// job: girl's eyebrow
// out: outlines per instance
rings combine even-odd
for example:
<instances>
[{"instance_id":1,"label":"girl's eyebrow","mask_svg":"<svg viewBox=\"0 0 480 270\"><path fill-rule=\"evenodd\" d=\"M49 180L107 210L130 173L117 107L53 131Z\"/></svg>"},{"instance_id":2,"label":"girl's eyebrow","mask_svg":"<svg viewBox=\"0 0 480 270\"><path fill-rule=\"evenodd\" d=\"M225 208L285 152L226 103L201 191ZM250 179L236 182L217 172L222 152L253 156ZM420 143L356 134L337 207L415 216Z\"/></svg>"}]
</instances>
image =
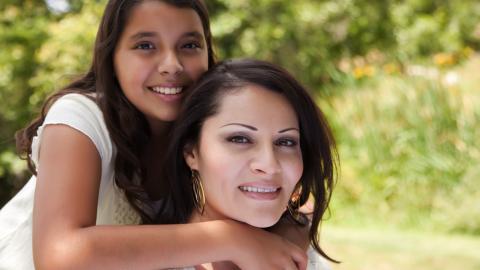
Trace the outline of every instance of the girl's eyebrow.
<instances>
[{"instance_id":1,"label":"girl's eyebrow","mask_svg":"<svg viewBox=\"0 0 480 270\"><path fill-rule=\"evenodd\" d=\"M155 32L139 32L135 34L130 37L131 40L136 40L141 39L147 37L153 37L157 35Z\"/></svg>"},{"instance_id":2,"label":"girl's eyebrow","mask_svg":"<svg viewBox=\"0 0 480 270\"><path fill-rule=\"evenodd\" d=\"M249 125L238 123L231 123L221 126L221 128L232 125L236 125L244 127L251 130L255 131L259 130L257 128ZM290 127L292 128L288 128L278 131L278 133L283 133L292 130L299 132L299 129L294 127Z\"/></svg>"},{"instance_id":3,"label":"girl's eyebrow","mask_svg":"<svg viewBox=\"0 0 480 270\"><path fill-rule=\"evenodd\" d=\"M150 31L146 31L144 32L139 32L135 34L130 37L131 40L136 40L141 39L147 37L153 37L157 36L157 33L155 32ZM204 38L203 34L197 31L190 31L192 32L187 32L182 35L184 37L192 37L202 39Z\"/></svg>"},{"instance_id":4,"label":"girl's eyebrow","mask_svg":"<svg viewBox=\"0 0 480 270\"><path fill-rule=\"evenodd\" d=\"M201 33L197 31L193 31L185 33L181 36L188 37L192 37L202 39L204 38L204 35Z\"/></svg>"}]
</instances>

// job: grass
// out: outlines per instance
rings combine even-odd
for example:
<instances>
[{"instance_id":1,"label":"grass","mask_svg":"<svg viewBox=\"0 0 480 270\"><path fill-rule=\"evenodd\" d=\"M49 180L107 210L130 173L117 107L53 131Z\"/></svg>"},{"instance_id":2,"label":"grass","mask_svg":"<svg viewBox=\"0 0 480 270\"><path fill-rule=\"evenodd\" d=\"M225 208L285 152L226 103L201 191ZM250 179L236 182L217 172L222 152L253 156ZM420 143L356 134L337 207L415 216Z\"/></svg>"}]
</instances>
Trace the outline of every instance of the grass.
<instances>
[{"instance_id":1,"label":"grass","mask_svg":"<svg viewBox=\"0 0 480 270\"><path fill-rule=\"evenodd\" d=\"M453 269L470 270L480 270L480 237L456 235L435 234L392 230L384 231L380 230L338 227L330 225L325 227L322 231L322 244L327 253L343 263L337 265L331 264L333 270L369 270L373 269L380 270L402 270L407 269L414 270L418 269L425 270Z\"/></svg>"}]
</instances>

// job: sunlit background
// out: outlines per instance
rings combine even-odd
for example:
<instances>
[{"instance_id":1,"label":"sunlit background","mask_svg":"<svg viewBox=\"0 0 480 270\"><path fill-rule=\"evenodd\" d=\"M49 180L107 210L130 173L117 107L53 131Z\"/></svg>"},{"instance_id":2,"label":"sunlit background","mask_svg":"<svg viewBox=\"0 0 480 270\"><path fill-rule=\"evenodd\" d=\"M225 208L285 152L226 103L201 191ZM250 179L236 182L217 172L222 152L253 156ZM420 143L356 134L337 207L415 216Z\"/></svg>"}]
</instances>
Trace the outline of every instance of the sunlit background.
<instances>
[{"instance_id":1,"label":"sunlit background","mask_svg":"<svg viewBox=\"0 0 480 270\"><path fill-rule=\"evenodd\" d=\"M328 219L324 222L321 239L327 253L344 263L332 267L339 270L358 269L480 269L480 54L480 0L447 1L421 0L207 0L212 17L212 25L218 59L248 56L275 62L287 68L312 90L335 130L341 162L341 171ZM90 62L93 42L105 1L43 0L1 0L0 8L0 206L5 204L29 178L25 163L15 156L13 133L27 124L37 114L44 98L86 70Z\"/></svg>"}]
</instances>

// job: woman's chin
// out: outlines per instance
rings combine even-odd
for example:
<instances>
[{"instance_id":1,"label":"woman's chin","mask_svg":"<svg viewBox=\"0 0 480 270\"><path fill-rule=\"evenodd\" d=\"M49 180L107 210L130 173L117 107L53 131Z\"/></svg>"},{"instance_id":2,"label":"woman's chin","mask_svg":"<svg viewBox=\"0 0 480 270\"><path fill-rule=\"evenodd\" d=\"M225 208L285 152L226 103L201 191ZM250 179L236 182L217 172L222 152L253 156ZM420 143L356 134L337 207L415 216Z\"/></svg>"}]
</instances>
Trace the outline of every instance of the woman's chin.
<instances>
[{"instance_id":1,"label":"woman's chin","mask_svg":"<svg viewBox=\"0 0 480 270\"><path fill-rule=\"evenodd\" d=\"M279 220L281 216L277 216L273 217L263 217L250 220L244 222L252 226L260 228L267 228L272 226L276 224Z\"/></svg>"}]
</instances>

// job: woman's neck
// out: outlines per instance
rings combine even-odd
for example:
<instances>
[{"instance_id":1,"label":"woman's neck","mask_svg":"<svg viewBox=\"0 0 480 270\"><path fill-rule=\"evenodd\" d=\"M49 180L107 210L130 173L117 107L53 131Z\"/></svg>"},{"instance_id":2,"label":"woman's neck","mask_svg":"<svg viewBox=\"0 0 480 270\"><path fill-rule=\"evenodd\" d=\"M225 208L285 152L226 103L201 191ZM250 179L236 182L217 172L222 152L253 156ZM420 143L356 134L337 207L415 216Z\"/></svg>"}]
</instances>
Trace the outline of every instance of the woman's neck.
<instances>
[{"instance_id":1,"label":"woman's neck","mask_svg":"<svg viewBox=\"0 0 480 270\"><path fill-rule=\"evenodd\" d=\"M205 215L200 214L199 211L195 210L194 210L193 214L190 216L189 223L193 223L204 222L211 221L214 220Z\"/></svg>"},{"instance_id":2,"label":"woman's neck","mask_svg":"<svg viewBox=\"0 0 480 270\"><path fill-rule=\"evenodd\" d=\"M209 207L208 202L207 202L204 207L203 212L195 208L189 219L189 223L206 222L211 221L228 219L228 217L224 215L220 212L213 208Z\"/></svg>"}]
</instances>

